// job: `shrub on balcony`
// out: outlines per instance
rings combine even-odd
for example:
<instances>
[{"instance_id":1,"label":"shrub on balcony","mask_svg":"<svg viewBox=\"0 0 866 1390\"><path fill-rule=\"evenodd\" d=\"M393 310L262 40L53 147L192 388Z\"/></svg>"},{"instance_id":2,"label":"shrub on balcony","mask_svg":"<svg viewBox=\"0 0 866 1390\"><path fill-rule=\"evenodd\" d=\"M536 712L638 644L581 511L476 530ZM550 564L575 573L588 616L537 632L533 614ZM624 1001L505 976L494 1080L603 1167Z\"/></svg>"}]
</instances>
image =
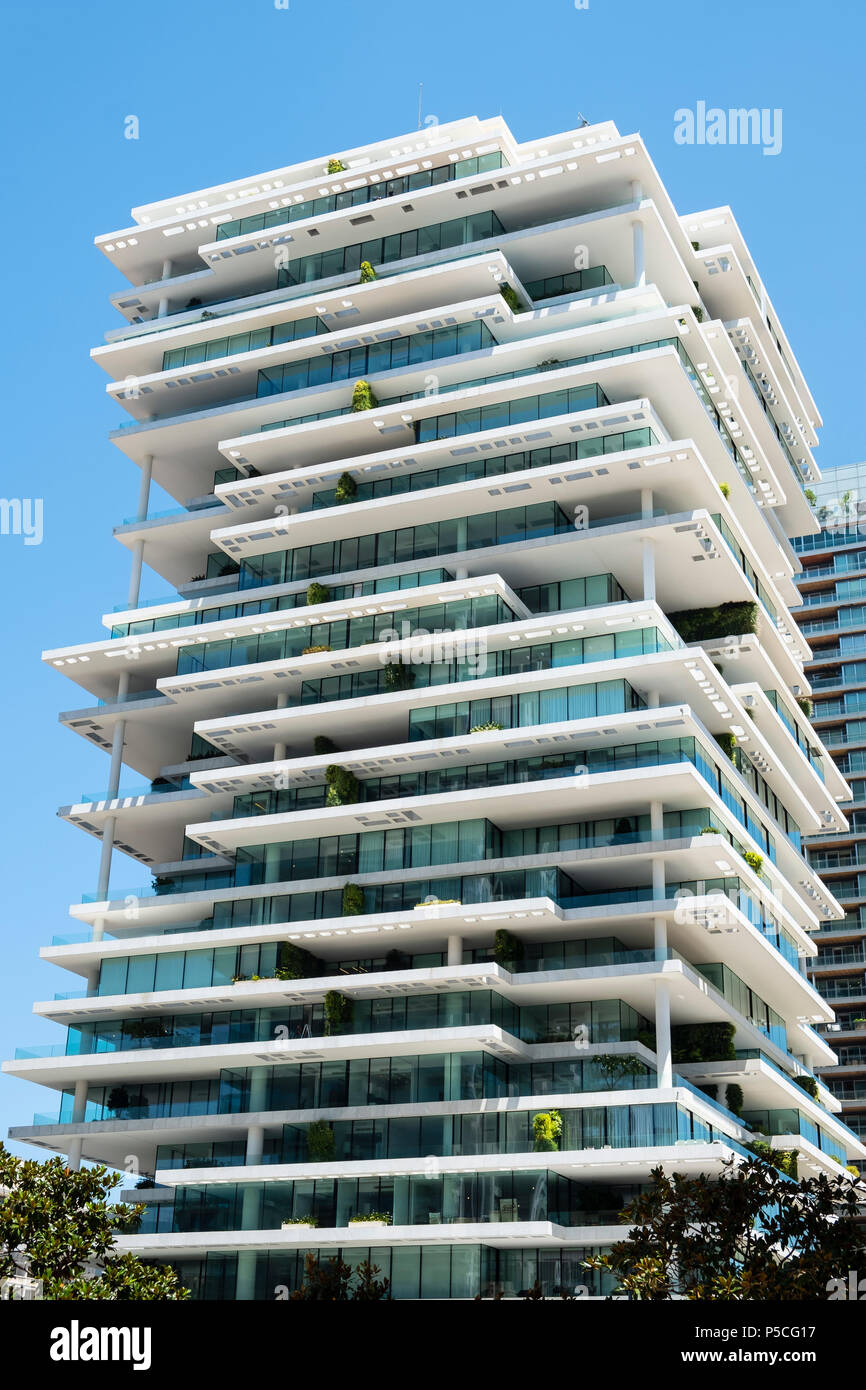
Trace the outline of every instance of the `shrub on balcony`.
<instances>
[{"instance_id":1,"label":"shrub on balcony","mask_svg":"<svg viewBox=\"0 0 866 1390\"><path fill-rule=\"evenodd\" d=\"M409 667L400 662L389 662L384 667L384 682L385 690L389 692L405 691L414 684L415 672Z\"/></svg>"},{"instance_id":2,"label":"shrub on balcony","mask_svg":"<svg viewBox=\"0 0 866 1390\"><path fill-rule=\"evenodd\" d=\"M362 284L376 280L376 272L370 261L366 260L361 262L360 269L360 275L359 279Z\"/></svg>"},{"instance_id":3,"label":"shrub on balcony","mask_svg":"<svg viewBox=\"0 0 866 1390\"><path fill-rule=\"evenodd\" d=\"M496 963L510 970L523 959L524 949L522 941L507 929L502 928L497 930L494 937L493 958Z\"/></svg>"},{"instance_id":4,"label":"shrub on balcony","mask_svg":"<svg viewBox=\"0 0 866 1390\"><path fill-rule=\"evenodd\" d=\"M324 652L328 652L332 650L331 646L327 644L313 644L302 649L302 655L319 653Z\"/></svg>"},{"instance_id":5,"label":"shrub on balcony","mask_svg":"<svg viewBox=\"0 0 866 1390\"><path fill-rule=\"evenodd\" d=\"M360 799L360 784L354 773L336 764L331 764L326 768L325 773L328 790L326 800L326 806L340 806L357 803Z\"/></svg>"},{"instance_id":6,"label":"shrub on balcony","mask_svg":"<svg viewBox=\"0 0 866 1390\"><path fill-rule=\"evenodd\" d=\"M727 1022L702 1023L677 1025L671 1028L672 1055L674 1063L705 1062L735 1059L734 1040L735 1026Z\"/></svg>"},{"instance_id":7,"label":"shrub on balcony","mask_svg":"<svg viewBox=\"0 0 866 1390\"><path fill-rule=\"evenodd\" d=\"M614 1087L618 1081L631 1077L642 1077L647 1075L647 1069L646 1064L636 1057L626 1054L602 1054L591 1058L592 1063L600 1070L603 1079L610 1087Z\"/></svg>"},{"instance_id":8,"label":"shrub on balcony","mask_svg":"<svg viewBox=\"0 0 866 1390\"><path fill-rule=\"evenodd\" d=\"M336 485L335 494L335 499L338 504L347 504L353 502L357 495L358 488L356 480L348 471L342 473ZM353 409L355 408L353 398Z\"/></svg>"},{"instance_id":9,"label":"shrub on balcony","mask_svg":"<svg viewBox=\"0 0 866 1390\"><path fill-rule=\"evenodd\" d=\"M762 870L764 860L762 855L754 851L747 850L743 854L743 858L746 863L756 874L760 874Z\"/></svg>"},{"instance_id":10,"label":"shrub on balcony","mask_svg":"<svg viewBox=\"0 0 866 1390\"><path fill-rule=\"evenodd\" d=\"M331 592L329 587L318 582L314 581L308 587L306 591L306 601L307 605L312 606L324 603L329 601Z\"/></svg>"},{"instance_id":11,"label":"shrub on balcony","mask_svg":"<svg viewBox=\"0 0 866 1390\"><path fill-rule=\"evenodd\" d=\"M343 887L342 898L342 916L362 915L365 907L364 891L359 885L348 883Z\"/></svg>"},{"instance_id":12,"label":"shrub on balcony","mask_svg":"<svg viewBox=\"0 0 866 1390\"><path fill-rule=\"evenodd\" d=\"M725 1097L725 1104L728 1110L737 1116L741 1116L744 1097L742 1089L739 1084L731 1083L726 1086Z\"/></svg>"},{"instance_id":13,"label":"shrub on balcony","mask_svg":"<svg viewBox=\"0 0 866 1390\"><path fill-rule=\"evenodd\" d=\"M796 697L796 701L801 710L807 718L811 718L813 711L813 703L810 697L802 696Z\"/></svg>"},{"instance_id":14,"label":"shrub on balcony","mask_svg":"<svg viewBox=\"0 0 866 1390\"><path fill-rule=\"evenodd\" d=\"M698 323L702 323L703 319L703 309L699 306L692 306L692 311Z\"/></svg>"},{"instance_id":15,"label":"shrub on balcony","mask_svg":"<svg viewBox=\"0 0 866 1390\"><path fill-rule=\"evenodd\" d=\"M562 1129L562 1122L560 1112L552 1110L548 1112L540 1112L533 1117L534 1152L559 1151Z\"/></svg>"},{"instance_id":16,"label":"shrub on balcony","mask_svg":"<svg viewBox=\"0 0 866 1390\"><path fill-rule=\"evenodd\" d=\"M719 484L719 488L722 495L727 499L730 497L730 485L724 481Z\"/></svg>"},{"instance_id":17,"label":"shrub on balcony","mask_svg":"<svg viewBox=\"0 0 866 1390\"><path fill-rule=\"evenodd\" d=\"M319 1120L311 1123L308 1127L306 1135L307 1149L307 1156L310 1162L328 1162L335 1161L337 1156L334 1132L330 1123L324 1120Z\"/></svg>"},{"instance_id":18,"label":"shrub on balcony","mask_svg":"<svg viewBox=\"0 0 866 1390\"><path fill-rule=\"evenodd\" d=\"M814 1077L807 1075L798 1075L794 1077L795 1082L814 1100L818 1101L819 1097L818 1083Z\"/></svg>"},{"instance_id":19,"label":"shrub on balcony","mask_svg":"<svg viewBox=\"0 0 866 1390\"><path fill-rule=\"evenodd\" d=\"M282 1230L293 1226L310 1227L316 1227L318 1224L318 1218L313 1215L294 1218L286 1218L282 1220L281 1224Z\"/></svg>"},{"instance_id":20,"label":"shrub on balcony","mask_svg":"<svg viewBox=\"0 0 866 1390\"><path fill-rule=\"evenodd\" d=\"M486 723L476 725L471 727L469 731L472 734L490 731L500 731L504 727L499 723L491 721Z\"/></svg>"},{"instance_id":21,"label":"shrub on balcony","mask_svg":"<svg viewBox=\"0 0 866 1390\"><path fill-rule=\"evenodd\" d=\"M721 749L733 763L735 760L735 754L737 746L737 739L732 733L726 732L715 735L716 741Z\"/></svg>"},{"instance_id":22,"label":"shrub on balcony","mask_svg":"<svg viewBox=\"0 0 866 1390\"><path fill-rule=\"evenodd\" d=\"M336 744L327 736L319 735L314 738L313 745L314 754L319 756L336 751Z\"/></svg>"},{"instance_id":23,"label":"shrub on balcony","mask_svg":"<svg viewBox=\"0 0 866 1390\"><path fill-rule=\"evenodd\" d=\"M685 643L693 643L749 633L756 633L758 629L758 602L739 602L729 602L714 606L678 611L667 615Z\"/></svg>"},{"instance_id":24,"label":"shrub on balcony","mask_svg":"<svg viewBox=\"0 0 866 1390\"><path fill-rule=\"evenodd\" d=\"M324 1030L326 1036L342 1035L349 1030L354 1014L354 1001L339 991L331 990L326 993L324 999Z\"/></svg>"},{"instance_id":25,"label":"shrub on balcony","mask_svg":"<svg viewBox=\"0 0 866 1390\"><path fill-rule=\"evenodd\" d=\"M348 168L341 160L335 157L331 157L328 162L327 169L327 174L336 174L344 171Z\"/></svg>"},{"instance_id":26,"label":"shrub on balcony","mask_svg":"<svg viewBox=\"0 0 866 1390\"><path fill-rule=\"evenodd\" d=\"M524 311L525 307L522 303L517 293L511 285L505 284L500 287L500 292L506 303L514 314L518 314Z\"/></svg>"},{"instance_id":27,"label":"shrub on balcony","mask_svg":"<svg viewBox=\"0 0 866 1390\"><path fill-rule=\"evenodd\" d=\"M282 942L279 947L276 974L276 978L282 980L290 980L314 977L321 972L321 966L317 958L307 950L292 942Z\"/></svg>"},{"instance_id":28,"label":"shrub on balcony","mask_svg":"<svg viewBox=\"0 0 866 1390\"><path fill-rule=\"evenodd\" d=\"M766 1141L757 1139L750 1144L745 1145L749 1150L782 1173L795 1181L798 1181L798 1150L789 1150L775 1149Z\"/></svg>"},{"instance_id":29,"label":"shrub on balcony","mask_svg":"<svg viewBox=\"0 0 866 1390\"><path fill-rule=\"evenodd\" d=\"M348 1224L360 1224L369 1223L390 1225L392 1220L391 1213L379 1212L373 1212L353 1215L349 1220Z\"/></svg>"},{"instance_id":30,"label":"shrub on balcony","mask_svg":"<svg viewBox=\"0 0 866 1390\"><path fill-rule=\"evenodd\" d=\"M351 407L352 412L360 412L375 408L378 404L378 400L368 381L360 380L354 384Z\"/></svg>"}]
</instances>

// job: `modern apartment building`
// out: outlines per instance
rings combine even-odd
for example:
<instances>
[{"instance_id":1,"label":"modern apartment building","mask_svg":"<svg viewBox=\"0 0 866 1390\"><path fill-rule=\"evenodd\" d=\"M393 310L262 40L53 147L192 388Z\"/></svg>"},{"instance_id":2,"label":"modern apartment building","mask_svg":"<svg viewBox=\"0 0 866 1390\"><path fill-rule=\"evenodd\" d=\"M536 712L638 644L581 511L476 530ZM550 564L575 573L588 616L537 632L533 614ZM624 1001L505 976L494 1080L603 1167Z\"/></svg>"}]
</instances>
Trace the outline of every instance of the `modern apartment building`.
<instances>
[{"instance_id":1,"label":"modern apartment building","mask_svg":"<svg viewBox=\"0 0 866 1390\"><path fill-rule=\"evenodd\" d=\"M67 1031L56 1047L24 1050L6 1068L53 1091L53 1111L12 1132L17 1140L135 1170L152 1182L145 1226L124 1247L176 1266L197 1297L272 1299L299 1285L305 1252L376 1262L400 1299L603 1288L582 1262L621 1235L616 1214L656 1167L710 1173L751 1148L804 1173L838 1172L866 1151L840 1118L841 1102L814 1074L834 1060L824 1032L834 1013L808 977L818 923L842 924L845 911L803 855L802 836L843 831L850 790L801 708L809 649L789 611L799 601L793 538L816 528L808 500L819 415L730 209L678 215L640 138L605 123L518 144L502 119L471 118L138 208L130 228L96 241L129 286L113 298L124 321L93 354L127 420L111 437L140 475L137 509L114 530L132 558L129 596L103 618L104 636L45 654L77 688L61 721L108 755L106 784L59 813L101 843L95 884L71 910L77 931L41 949L84 987L35 1008ZM130 858L153 883L127 889ZM150 496L156 484L177 503L166 515Z\"/></svg>"},{"instance_id":2,"label":"modern apartment building","mask_svg":"<svg viewBox=\"0 0 866 1390\"><path fill-rule=\"evenodd\" d=\"M794 540L804 568L798 579L804 602L799 625L814 654L806 669L813 694L813 720L820 737L851 786L853 797L845 806L848 829L823 832L808 842L809 860L845 909L845 918L823 921L814 942L819 947L812 969L813 982L837 1015L820 1029L837 1053L839 1065L825 1078L827 1086L842 1103L845 1121L861 1138L866 1137L866 891L866 874L858 871L866 859L866 658L866 617L866 463L835 468L810 490L821 531Z\"/></svg>"}]
</instances>

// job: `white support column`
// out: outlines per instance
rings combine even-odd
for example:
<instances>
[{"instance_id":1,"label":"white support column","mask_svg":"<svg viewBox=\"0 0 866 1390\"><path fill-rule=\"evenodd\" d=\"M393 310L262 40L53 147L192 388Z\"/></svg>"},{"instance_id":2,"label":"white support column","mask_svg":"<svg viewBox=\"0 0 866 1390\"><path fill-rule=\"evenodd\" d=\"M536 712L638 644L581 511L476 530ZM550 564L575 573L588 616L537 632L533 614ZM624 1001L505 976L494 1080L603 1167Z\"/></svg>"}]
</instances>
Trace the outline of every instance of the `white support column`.
<instances>
[{"instance_id":1,"label":"white support column","mask_svg":"<svg viewBox=\"0 0 866 1390\"><path fill-rule=\"evenodd\" d=\"M74 1089L73 1102L72 1122L77 1123L84 1121L86 1112L86 1103L88 1088L88 1080L85 1078L76 1080Z\"/></svg>"},{"instance_id":2,"label":"white support column","mask_svg":"<svg viewBox=\"0 0 866 1390\"><path fill-rule=\"evenodd\" d=\"M658 690L653 689L646 692L646 703L648 708L653 709L659 708L660 702L660 696Z\"/></svg>"},{"instance_id":3,"label":"white support column","mask_svg":"<svg viewBox=\"0 0 866 1390\"><path fill-rule=\"evenodd\" d=\"M83 1140L79 1137L70 1140L67 1158L67 1166L70 1171L79 1171L81 1164Z\"/></svg>"},{"instance_id":4,"label":"white support column","mask_svg":"<svg viewBox=\"0 0 866 1390\"><path fill-rule=\"evenodd\" d=\"M171 259L167 259L163 261L161 279L166 280L170 278L172 274L173 265ZM166 316L168 311L168 296L159 299L157 317L161 318Z\"/></svg>"},{"instance_id":5,"label":"white support column","mask_svg":"<svg viewBox=\"0 0 866 1390\"><path fill-rule=\"evenodd\" d=\"M659 857L652 860L652 894L654 900L660 900L666 898L665 867L665 861Z\"/></svg>"},{"instance_id":6,"label":"white support column","mask_svg":"<svg viewBox=\"0 0 866 1390\"><path fill-rule=\"evenodd\" d=\"M107 817L103 827L101 850L97 883L97 901L107 900L115 829L116 825L116 816Z\"/></svg>"},{"instance_id":7,"label":"white support column","mask_svg":"<svg viewBox=\"0 0 866 1390\"><path fill-rule=\"evenodd\" d=\"M267 1067L255 1067L250 1070L250 1085L248 1107L249 1113L258 1113L267 1109L269 1074L271 1070Z\"/></svg>"},{"instance_id":8,"label":"white support column","mask_svg":"<svg viewBox=\"0 0 866 1390\"><path fill-rule=\"evenodd\" d=\"M653 515L654 500L652 488L641 488L641 513L642 519L651 519Z\"/></svg>"},{"instance_id":9,"label":"white support column","mask_svg":"<svg viewBox=\"0 0 866 1390\"><path fill-rule=\"evenodd\" d=\"M644 601L654 601L656 597L656 586L654 544L652 537L644 537L642 542L643 596Z\"/></svg>"},{"instance_id":10,"label":"white support column","mask_svg":"<svg viewBox=\"0 0 866 1390\"><path fill-rule=\"evenodd\" d=\"M285 741L279 741L274 743L273 754L273 761L276 762L286 759L286 745ZM288 703L288 694L285 692L280 692L277 697L275 708L285 708Z\"/></svg>"},{"instance_id":11,"label":"white support column","mask_svg":"<svg viewBox=\"0 0 866 1390\"><path fill-rule=\"evenodd\" d=\"M132 560L127 605L129 609L136 609L139 603L145 539L141 538L135 541L132 552Z\"/></svg>"},{"instance_id":12,"label":"white support column","mask_svg":"<svg viewBox=\"0 0 866 1390\"><path fill-rule=\"evenodd\" d=\"M264 1127L260 1125L250 1125L247 1131L245 1162L246 1166L257 1166L261 1164L264 1145Z\"/></svg>"},{"instance_id":13,"label":"white support column","mask_svg":"<svg viewBox=\"0 0 866 1390\"><path fill-rule=\"evenodd\" d=\"M463 963L463 941L461 936L457 935L449 935L447 939L447 966L455 966Z\"/></svg>"},{"instance_id":14,"label":"white support column","mask_svg":"<svg viewBox=\"0 0 866 1390\"><path fill-rule=\"evenodd\" d=\"M658 1073L658 1084L660 1088L670 1088L673 1082L669 984L659 979L655 986L655 1012L656 1046Z\"/></svg>"},{"instance_id":15,"label":"white support column","mask_svg":"<svg viewBox=\"0 0 866 1390\"><path fill-rule=\"evenodd\" d=\"M96 942L104 939L105 918L99 917L94 920L91 937L91 941Z\"/></svg>"},{"instance_id":16,"label":"white support column","mask_svg":"<svg viewBox=\"0 0 866 1390\"><path fill-rule=\"evenodd\" d=\"M633 247L634 288L643 288L646 283L644 231L642 222L637 218L632 221Z\"/></svg>"},{"instance_id":17,"label":"white support column","mask_svg":"<svg viewBox=\"0 0 866 1390\"><path fill-rule=\"evenodd\" d=\"M662 802L655 800L650 802L650 817L651 839L656 840L664 839L664 810Z\"/></svg>"},{"instance_id":18,"label":"white support column","mask_svg":"<svg viewBox=\"0 0 866 1390\"><path fill-rule=\"evenodd\" d=\"M667 924L665 917L657 917L653 918L654 934L654 949L657 954L657 959L664 959L668 947Z\"/></svg>"},{"instance_id":19,"label":"white support column","mask_svg":"<svg viewBox=\"0 0 866 1390\"><path fill-rule=\"evenodd\" d=\"M152 481L153 455L145 455L142 464L140 485L136 516L138 521L145 521L148 515L150 491Z\"/></svg>"}]
</instances>

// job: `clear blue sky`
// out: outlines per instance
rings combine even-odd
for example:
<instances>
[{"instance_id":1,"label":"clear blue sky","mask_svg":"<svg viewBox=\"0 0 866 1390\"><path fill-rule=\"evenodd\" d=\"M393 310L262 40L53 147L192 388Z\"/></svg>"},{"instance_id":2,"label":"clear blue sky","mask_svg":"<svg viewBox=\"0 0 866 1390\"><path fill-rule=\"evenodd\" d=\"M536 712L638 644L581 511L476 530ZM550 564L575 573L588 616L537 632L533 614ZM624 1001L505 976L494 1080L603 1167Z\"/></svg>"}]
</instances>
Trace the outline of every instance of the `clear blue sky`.
<instances>
[{"instance_id":1,"label":"clear blue sky","mask_svg":"<svg viewBox=\"0 0 866 1390\"><path fill-rule=\"evenodd\" d=\"M66 908L96 881L97 843L55 818L56 807L105 782L107 759L57 725L57 711L77 706L76 686L39 665L40 648L86 640L103 632L97 619L126 595L129 554L111 538L111 526L134 510L139 474L105 438L119 413L102 394L106 379L87 354L117 320L106 299L122 283L91 243L95 234L128 226L130 206L415 129L419 81L424 83L424 113L442 121L502 112L520 140L577 126L579 113L641 133L681 212L727 203L733 207L826 421L818 462L824 467L866 457L862 424L864 281L862 272L864 207L862 163L864 15L862 0L726 0L722 6L671 0L593 0L581 11L569 0L445 0L414 6L403 0L291 0L287 11L268 0L149 0L143 5L6 0L1 28L8 54L0 96L6 149L2 169L4 350L3 497L44 497L45 541L27 548L20 537L0 536L4 610L4 947L0 977L0 1056L9 1057L16 1045L60 1040L60 1027L31 1017L31 1002L79 985L79 979L38 962L37 947L70 927ZM703 100L708 106L782 108L784 145L776 158L751 147L678 146L673 140L674 112ZM0 1132L54 1106L51 1092L0 1077ZM121 856L115 881L144 882L148 874ZM122 135L128 114L140 118L140 140ZM161 594L168 586L148 572L143 593Z\"/></svg>"}]
</instances>

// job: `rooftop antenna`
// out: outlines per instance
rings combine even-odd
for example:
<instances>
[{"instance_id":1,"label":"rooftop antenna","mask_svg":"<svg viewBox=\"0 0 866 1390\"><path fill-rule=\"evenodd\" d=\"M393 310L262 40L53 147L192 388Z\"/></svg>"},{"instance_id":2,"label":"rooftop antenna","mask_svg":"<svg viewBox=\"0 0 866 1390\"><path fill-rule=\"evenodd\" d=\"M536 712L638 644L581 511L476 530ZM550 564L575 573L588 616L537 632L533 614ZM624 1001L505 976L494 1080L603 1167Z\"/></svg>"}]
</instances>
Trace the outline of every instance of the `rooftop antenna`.
<instances>
[{"instance_id":1,"label":"rooftop antenna","mask_svg":"<svg viewBox=\"0 0 866 1390\"><path fill-rule=\"evenodd\" d=\"M421 131L422 125L422 105L423 83L422 81L419 85L418 108L418 120L417 129Z\"/></svg>"},{"instance_id":2,"label":"rooftop antenna","mask_svg":"<svg viewBox=\"0 0 866 1390\"><path fill-rule=\"evenodd\" d=\"M580 122L579 128L583 128L589 126L590 122L585 118L581 112L577 112Z\"/></svg>"}]
</instances>

